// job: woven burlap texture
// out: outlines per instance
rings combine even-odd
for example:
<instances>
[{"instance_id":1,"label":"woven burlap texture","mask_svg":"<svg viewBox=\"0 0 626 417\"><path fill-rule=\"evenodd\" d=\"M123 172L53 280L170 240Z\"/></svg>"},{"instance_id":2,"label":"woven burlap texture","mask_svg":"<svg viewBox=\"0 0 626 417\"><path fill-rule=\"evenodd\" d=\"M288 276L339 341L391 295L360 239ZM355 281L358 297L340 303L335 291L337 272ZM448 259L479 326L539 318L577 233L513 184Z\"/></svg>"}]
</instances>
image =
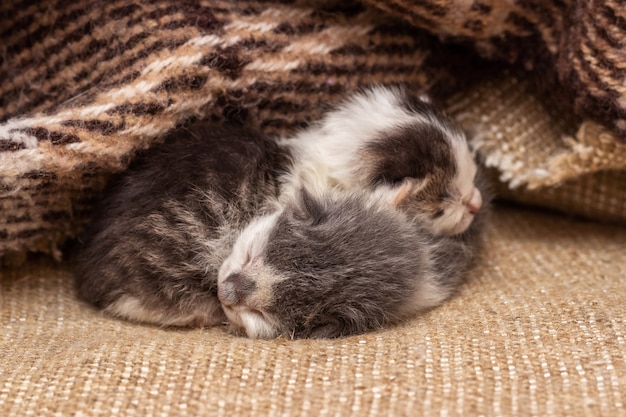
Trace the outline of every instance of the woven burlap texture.
<instances>
[{"instance_id":1,"label":"woven burlap texture","mask_svg":"<svg viewBox=\"0 0 626 417\"><path fill-rule=\"evenodd\" d=\"M473 149L478 153L485 166L493 168L497 175L495 190L498 196L510 200L553 208L564 212L607 221L626 222L626 143L602 126L590 120L580 120L561 105L536 89L532 82L509 75L484 81L449 98L447 107L468 132Z\"/></svg>"},{"instance_id":2,"label":"woven burlap texture","mask_svg":"<svg viewBox=\"0 0 626 417\"><path fill-rule=\"evenodd\" d=\"M102 316L74 298L71 271L46 260L2 273L0 287L0 416L164 416L436 416L626 416L626 308L622 297L626 292L626 259L623 255L626 229L599 224L569 221L558 216L498 207L488 230L483 256L458 295L443 306L392 329L349 338L314 341L255 341L229 335L220 328L205 330L169 330L127 323Z\"/></svg>"}]
</instances>

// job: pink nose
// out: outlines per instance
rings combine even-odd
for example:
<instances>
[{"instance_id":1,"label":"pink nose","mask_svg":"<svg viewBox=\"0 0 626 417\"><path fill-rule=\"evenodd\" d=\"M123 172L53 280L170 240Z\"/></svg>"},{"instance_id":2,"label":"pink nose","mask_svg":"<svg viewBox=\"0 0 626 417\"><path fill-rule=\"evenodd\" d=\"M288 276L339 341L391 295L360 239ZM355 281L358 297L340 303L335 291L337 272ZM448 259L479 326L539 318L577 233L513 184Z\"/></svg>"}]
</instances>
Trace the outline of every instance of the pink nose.
<instances>
[{"instance_id":1,"label":"pink nose","mask_svg":"<svg viewBox=\"0 0 626 417\"><path fill-rule=\"evenodd\" d=\"M474 188L471 196L469 200L466 204L469 213L474 214L478 213L482 205L482 197L480 191L476 188Z\"/></svg>"}]
</instances>

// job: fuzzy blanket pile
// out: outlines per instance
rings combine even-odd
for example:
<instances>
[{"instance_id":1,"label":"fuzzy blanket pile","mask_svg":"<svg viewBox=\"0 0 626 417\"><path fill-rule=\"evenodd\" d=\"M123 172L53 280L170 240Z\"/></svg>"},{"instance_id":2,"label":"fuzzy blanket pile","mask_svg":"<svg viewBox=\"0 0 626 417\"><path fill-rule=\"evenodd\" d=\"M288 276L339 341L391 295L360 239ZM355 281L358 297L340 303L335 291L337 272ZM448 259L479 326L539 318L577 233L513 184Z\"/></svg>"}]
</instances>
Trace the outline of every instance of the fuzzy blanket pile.
<instances>
[{"instance_id":1,"label":"fuzzy blanket pile","mask_svg":"<svg viewBox=\"0 0 626 417\"><path fill-rule=\"evenodd\" d=\"M124 169L137 151L148 147L174 127L201 118L246 125L273 134L287 134L317 118L327 106L363 85L404 83L413 89L432 93L465 125L477 150L502 182L498 192L505 198L547 206L600 219L626 221L626 7L618 0L578 2L570 0L427 0L416 2L399 0L335 1L241 0L85 1L15 1L0 4L0 251L2 257L36 250L59 255L59 244L77 235L85 224L110 174Z\"/></svg>"}]
</instances>

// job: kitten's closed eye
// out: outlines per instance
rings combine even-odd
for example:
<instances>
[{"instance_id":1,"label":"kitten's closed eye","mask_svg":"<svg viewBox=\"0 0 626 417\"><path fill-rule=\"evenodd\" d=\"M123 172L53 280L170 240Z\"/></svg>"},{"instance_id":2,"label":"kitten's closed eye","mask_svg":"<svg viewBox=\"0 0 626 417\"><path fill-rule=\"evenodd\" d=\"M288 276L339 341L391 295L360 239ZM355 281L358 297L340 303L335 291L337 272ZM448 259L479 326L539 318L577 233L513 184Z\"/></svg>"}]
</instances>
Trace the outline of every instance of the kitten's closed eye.
<instances>
[{"instance_id":1,"label":"kitten's closed eye","mask_svg":"<svg viewBox=\"0 0 626 417\"><path fill-rule=\"evenodd\" d=\"M432 218L435 219L442 217L444 215L445 211L444 209L439 209L433 214Z\"/></svg>"}]
</instances>

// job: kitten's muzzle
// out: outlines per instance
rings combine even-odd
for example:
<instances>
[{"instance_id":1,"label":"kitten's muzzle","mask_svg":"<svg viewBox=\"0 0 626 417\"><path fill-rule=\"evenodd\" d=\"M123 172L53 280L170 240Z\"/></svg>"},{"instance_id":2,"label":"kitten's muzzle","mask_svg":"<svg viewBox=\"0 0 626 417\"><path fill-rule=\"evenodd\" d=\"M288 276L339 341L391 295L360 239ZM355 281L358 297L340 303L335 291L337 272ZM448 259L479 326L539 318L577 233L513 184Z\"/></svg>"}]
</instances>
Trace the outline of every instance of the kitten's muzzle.
<instances>
[{"instance_id":1,"label":"kitten's muzzle","mask_svg":"<svg viewBox=\"0 0 626 417\"><path fill-rule=\"evenodd\" d=\"M240 304L257 288L256 283L241 273L233 273L226 278L223 282L218 285L218 298L223 305L230 306Z\"/></svg>"}]
</instances>

